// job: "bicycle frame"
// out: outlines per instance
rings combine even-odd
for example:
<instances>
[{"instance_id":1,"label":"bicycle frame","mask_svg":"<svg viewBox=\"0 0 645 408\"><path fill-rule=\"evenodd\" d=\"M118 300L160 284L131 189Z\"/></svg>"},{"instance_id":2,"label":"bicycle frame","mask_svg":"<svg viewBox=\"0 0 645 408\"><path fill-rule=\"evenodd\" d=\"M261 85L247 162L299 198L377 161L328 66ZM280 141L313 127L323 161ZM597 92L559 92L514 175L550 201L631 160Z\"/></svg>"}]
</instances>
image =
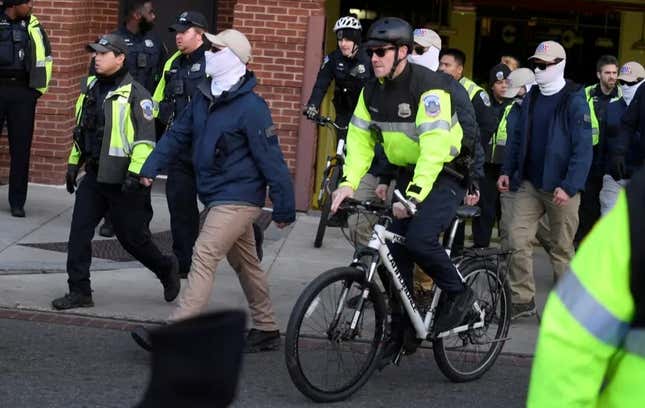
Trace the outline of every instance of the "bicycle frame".
<instances>
[{"instance_id":1,"label":"bicycle frame","mask_svg":"<svg viewBox=\"0 0 645 408\"><path fill-rule=\"evenodd\" d=\"M388 231L384 225L376 224L374 228L374 233L367 247L378 253L378 258L373 259L366 273L366 279L369 284L373 279L380 259L389 273L394 286L415 330L417 338L423 340L428 339L432 325L436 317L436 312L441 292L440 288L436 286L430 307L425 316L421 315L411 293L404 280L385 242L405 243L405 237ZM473 324L459 326L437 334L436 338L441 338L475 328L480 328L484 326L485 312L480 309L480 320ZM360 303L355 312L350 326L351 330L356 330L362 311L362 305L369 296L369 285L363 289ZM459 223L457 219L451 227L451 242ZM353 264L359 264L359 257L355 258Z\"/></svg>"}]
</instances>

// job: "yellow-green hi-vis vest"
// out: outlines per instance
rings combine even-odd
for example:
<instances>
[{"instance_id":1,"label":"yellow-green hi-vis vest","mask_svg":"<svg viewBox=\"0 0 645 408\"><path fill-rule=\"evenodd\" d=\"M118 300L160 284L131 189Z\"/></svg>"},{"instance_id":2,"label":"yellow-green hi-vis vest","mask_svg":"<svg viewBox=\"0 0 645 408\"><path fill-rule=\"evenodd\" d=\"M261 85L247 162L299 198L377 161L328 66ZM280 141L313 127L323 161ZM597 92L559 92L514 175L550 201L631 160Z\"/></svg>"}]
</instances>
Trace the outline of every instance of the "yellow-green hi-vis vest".
<instances>
[{"instance_id":1,"label":"yellow-green hi-vis vest","mask_svg":"<svg viewBox=\"0 0 645 408\"><path fill-rule=\"evenodd\" d=\"M585 95L589 106L591 123L592 129L592 143L594 146L598 144L600 135L600 131L599 122L597 115L595 111L594 102L594 96L591 94L598 85L592 85L585 88ZM616 91L618 92L617 96L612 98L609 103L613 103L622 98L622 92L619 86Z\"/></svg>"},{"instance_id":2,"label":"yellow-green hi-vis vest","mask_svg":"<svg viewBox=\"0 0 645 408\"><path fill-rule=\"evenodd\" d=\"M512 102L506 106L496 131L493 135L489 143L487 154L486 161L490 163L499 164L503 163L506 144L507 142L507 122L508 116L515 102Z\"/></svg>"}]
</instances>

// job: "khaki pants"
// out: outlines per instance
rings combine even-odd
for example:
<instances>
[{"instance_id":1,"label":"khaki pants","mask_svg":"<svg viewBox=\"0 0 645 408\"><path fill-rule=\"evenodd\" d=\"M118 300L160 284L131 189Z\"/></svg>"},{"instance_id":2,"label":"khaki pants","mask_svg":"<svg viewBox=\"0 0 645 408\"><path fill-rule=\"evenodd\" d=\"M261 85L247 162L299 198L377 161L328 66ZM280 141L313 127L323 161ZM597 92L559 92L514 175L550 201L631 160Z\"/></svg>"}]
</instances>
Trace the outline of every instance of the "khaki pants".
<instances>
[{"instance_id":1,"label":"khaki pants","mask_svg":"<svg viewBox=\"0 0 645 408\"><path fill-rule=\"evenodd\" d=\"M348 218L347 222L352 242L357 243L366 247L372 237L374 224L378 221L378 217L374 215L362 214L351 214ZM375 190L378 185L378 177L368 173L362 178L357 190L353 193L356 200L366 201L366 200L382 202L375 194ZM393 183L390 183L388 190L388 201L391 201L391 197L393 190Z\"/></svg>"},{"instance_id":2,"label":"khaki pants","mask_svg":"<svg viewBox=\"0 0 645 408\"><path fill-rule=\"evenodd\" d=\"M550 242L552 247L549 253L556 278L560 278L565 273L574 254L573 240L578 227L578 209L580 202L580 194L575 194L565 206L560 207L553 204L553 193L536 190L530 182L524 181L515 194L513 206L513 214L509 231L509 249L513 251L510 263L509 279L511 286L513 303L529 303L535 295L535 281L533 271L533 247L532 240L535 236L538 228L540 218L546 213L550 231Z\"/></svg>"},{"instance_id":3,"label":"khaki pants","mask_svg":"<svg viewBox=\"0 0 645 408\"><path fill-rule=\"evenodd\" d=\"M203 226L194 247L187 287L181 293L178 306L167 319L172 322L189 318L199 314L207 305L213 289L215 272L218 265L225 257L236 272L248 303L254 325L258 330L277 330L266 274L261 268L257 256L252 225L261 212L261 208L241 205L224 205L210 208Z\"/></svg>"},{"instance_id":4,"label":"khaki pants","mask_svg":"<svg viewBox=\"0 0 645 408\"><path fill-rule=\"evenodd\" d=\"M501 212L501 217L499 223L499 228L500 244L501 248L505 250L509 249L509 245L508 241L509 237L509 230L513 216L513 207L515 192L508 191L500 194ZM538 243L549 253L552 246L550 242L550 232L548 224L548 216L546 214L540 219L535 238L536 238Z\"/></svg>"}]
</instances>

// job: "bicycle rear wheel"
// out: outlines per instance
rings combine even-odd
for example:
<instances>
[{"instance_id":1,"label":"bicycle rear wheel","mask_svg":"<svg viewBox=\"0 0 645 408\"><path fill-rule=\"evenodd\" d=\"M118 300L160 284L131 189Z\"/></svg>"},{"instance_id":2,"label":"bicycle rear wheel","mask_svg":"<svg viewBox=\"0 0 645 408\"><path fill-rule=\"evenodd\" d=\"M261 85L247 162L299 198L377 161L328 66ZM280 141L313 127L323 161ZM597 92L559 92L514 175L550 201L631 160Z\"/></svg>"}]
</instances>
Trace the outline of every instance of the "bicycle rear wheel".
<instances>
[{"instance_id":1,"label":"bicycle rear wheel","mask_svg":"<svg viewBox=\"0 0 645 408\"><path fill-rule=\"evenodd\" d=\"M470 330L434 340L433 345L433 351L437 364L444 375L455 382L462 382L474 380L481 377L494 363L504 345L510 327L511 305L510 288L507 281L502 282L497 275L493 262L483 258L466 262L461 272L467 284L473 291L479 305L485 312L484 327Z\"/></svg>"},{"instance_id":2,"label":"bicycle rear wheel","mask_svg":"<svg viewBox=\"0 0 645 408\"><path fill-rule=\"evenodd\" d=\"M370 283L370 294L363 306L356 330L352 332L350 325L355 314L356 302L351 300L361 293L365 284L364 271L349 267L331 269L321 275L309 284L296 303L290 317L285 337L285 355L287 368L293 382L304 395L317 402L332 402L346 399L360 388L367 380L376 367L377 359L384 334L386 318L386 307L383 295L374 283Z\"/></svg>"},{"instance_id":3,"label":"bicycle rear wheel","mask_svg":"<svg viewBox=\"0 0 645 408\"><path fill-rule=\"evenodd\" d=\"M329 217L331 210L331 193L335 190L338 183L340 169L336 164L335 166L330 167L328 176L323 181L321 188L322 192L322 196L319 202L320 209L321 211L320 218L314 242L314 248L320 248L322 244Z\"/></svg>"}]
</instances>

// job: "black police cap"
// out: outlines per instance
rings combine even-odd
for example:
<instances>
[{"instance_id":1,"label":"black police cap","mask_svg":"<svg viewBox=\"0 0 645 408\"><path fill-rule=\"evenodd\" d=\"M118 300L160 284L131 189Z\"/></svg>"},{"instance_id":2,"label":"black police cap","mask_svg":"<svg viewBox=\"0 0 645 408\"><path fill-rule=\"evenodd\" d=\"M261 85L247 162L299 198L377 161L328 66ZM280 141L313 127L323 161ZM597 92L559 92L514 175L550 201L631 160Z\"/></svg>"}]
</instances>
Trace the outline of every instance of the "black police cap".
<instances>
[{"instance_id":1,"label":"black police cap","mask_svg":"<svg viewBox=\"0 0 645 408\"><path fill-rule=\"evenodd\" d=\"M208 25L207 20L205 16L199 12L195 11L185 11L179 15L177 19L175 24L172 25L167 29L172 32L178 32L182 33L192 27L197 27L206 30L208 29Z\"/></svg>"}]
</instances>

